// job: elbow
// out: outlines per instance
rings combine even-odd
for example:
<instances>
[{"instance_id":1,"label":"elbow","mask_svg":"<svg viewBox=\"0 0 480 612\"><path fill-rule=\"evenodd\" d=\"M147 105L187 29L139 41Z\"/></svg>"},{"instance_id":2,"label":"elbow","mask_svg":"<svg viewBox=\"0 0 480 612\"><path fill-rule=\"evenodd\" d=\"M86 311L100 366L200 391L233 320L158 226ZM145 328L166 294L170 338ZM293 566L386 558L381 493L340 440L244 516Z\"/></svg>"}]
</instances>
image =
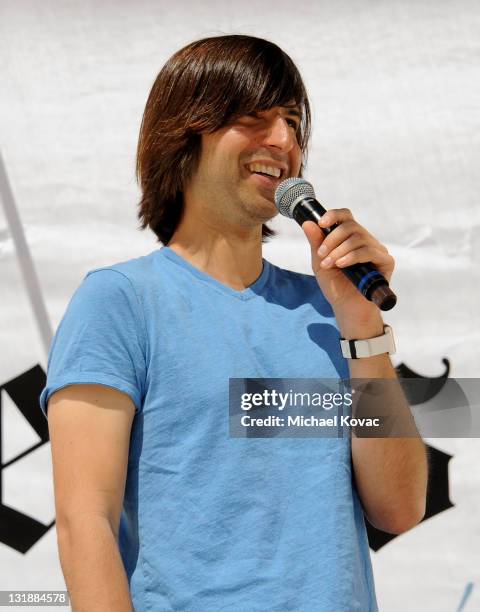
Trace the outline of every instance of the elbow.
<instances>
[{"instance_id":1,"label":"elbow","mask_svg":"<svg viewBox=\"0 0 480 612\"><path fill-rule=\"evenodd\" d=\"M425 502L409 507L403 507L396 511L385 512L383 516L373 521L369 519L373 526L387 533L396 535L400 535L412 529L422 521L425 515L426 509Z\"/></svg>"},{"instance_id":2,"label":"elbow","mask_svg":"<svg viewBox=\"0 0 480 612\"><path fill-rule=\"evenodd\" d=\"M388 526L387 532L397 535L400 535L410 530L419 524L424 518L425 512L418 512L417 514L413 513L395 518Z\"/></svg>"},{"instance_id":3,"label":"elbow","mask_svg":"<svg viewBox=\"0 0 480 612\"><path fill-rule=\"evenodd\" d=\"M64 520L60 520L57 515L55 523L56 534L57 536L57 541L59 545L68 545L70 538L70 530L68 522Z\"/></svg>"}]
</instances>

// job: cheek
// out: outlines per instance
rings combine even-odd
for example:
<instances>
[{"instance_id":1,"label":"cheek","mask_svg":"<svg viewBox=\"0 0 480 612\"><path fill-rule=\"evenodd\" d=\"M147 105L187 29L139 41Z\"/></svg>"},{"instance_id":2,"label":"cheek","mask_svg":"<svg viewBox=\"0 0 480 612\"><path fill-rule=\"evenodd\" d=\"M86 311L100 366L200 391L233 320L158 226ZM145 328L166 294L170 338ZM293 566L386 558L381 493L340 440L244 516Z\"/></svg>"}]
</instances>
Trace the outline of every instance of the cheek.
<instances>
[{"instance_id":1,"label":"cheek","mask_svg":"<svg viewBox=\"0 0 480 612\"><path fill-rule=\"evenodd\" d=\"M299 148L294 157L292 164L292 168L293 174L298 176L300 169L302 161L302 154L300 148Z\"/></svg>"}]
</instances>

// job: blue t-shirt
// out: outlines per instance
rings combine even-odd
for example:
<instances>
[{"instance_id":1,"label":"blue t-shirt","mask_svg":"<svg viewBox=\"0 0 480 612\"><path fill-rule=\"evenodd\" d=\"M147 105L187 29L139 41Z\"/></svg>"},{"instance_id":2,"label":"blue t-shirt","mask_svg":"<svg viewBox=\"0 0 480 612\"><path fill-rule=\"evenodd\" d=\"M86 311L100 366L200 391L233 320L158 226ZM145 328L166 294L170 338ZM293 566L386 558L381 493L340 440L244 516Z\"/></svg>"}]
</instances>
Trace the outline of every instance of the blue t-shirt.
<instances>
[{"instance_id":1,"label":"blue t-shirt","mask_svg":"<svg viewBox=\"0 0 480 612\"><path fill-rule=\"evenodd\" d=\"M47 383L39 399L44 413L51 393L68 385L86 383L107 385L130 395L136 408L131 435L125 496L118 541L136 611L159 612L376 612L377 606L362 506L352 483L350 438L235 438L229 436L229 378L348 378L348 366L340 351L338 329L333 313L313 276L283 270L264 260L262 275L248 288L238 292L197 269L166 246L145 256L90 271L72 297L50 349Z\"/></svg>"}]
</instances>

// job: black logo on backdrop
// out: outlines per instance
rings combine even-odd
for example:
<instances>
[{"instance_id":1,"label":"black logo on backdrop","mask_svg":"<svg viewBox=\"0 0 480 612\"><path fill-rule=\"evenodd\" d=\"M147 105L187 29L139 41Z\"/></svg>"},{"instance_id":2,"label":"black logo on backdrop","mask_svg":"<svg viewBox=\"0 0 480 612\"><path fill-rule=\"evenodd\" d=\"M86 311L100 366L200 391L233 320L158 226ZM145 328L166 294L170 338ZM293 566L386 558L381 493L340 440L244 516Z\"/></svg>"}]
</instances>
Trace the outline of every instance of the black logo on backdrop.
<instances>
[{"instance_id":1,"label":"black logo on backdrop","mask_svg":"<svg viewBox=\"0 0 480 612\"><path fill-rule=\"evenodd\" d=\"M39 396L46 382L46 375L42 368L38 365L0 386L0 542L24 554L54 525L55 521L46 525L4 503L3 486L3 473L16 463L49 441L47 421L39 408ZM2 439L8 439L8 424L3 417L2 397L3 393L7 394L39 437L40 441L3 464ZM32 501L32 511L34 511L34 505ZM27 481L24 486L28 487Z\"/></svg>"},{"instance_id":2,"label":"black logo on backdrop","mask_svg":"<svg viewBox=\"0 0 480 612\"><path fill-rule=\"evenodd\" d=\"M449 497L449 483L448 464L452 456L426 444L429 469L426 506L426 512L422 522L454 506ZM399 380L405 382L404 389L410 405L419 405L439 395L446 384L450 369L449 361L445 357L442 361L445 367L445 371L441 376L431 378L422 376L410 369L402 362L396 369ZM365 519L370 548L376 551L398 536L388 533L374 527ZM420 379L424 384L409 387L407 383L409 379ZM462 400L459 405L464 405L464 397L460 388L458 393L462 394Z\"/></svg>"},{"instance_id":3,"label":"black logo on backdrop","mask_svg":"<svg viewBox=\"0 0 480 612\"><path fill-rule=\"evenodd\" d=\"M40 409L39 397L46 383L46 375L41 367L38 365L0 386L0 542L24 554L53 527L55 520L46 525L19 511L6 505L3 500L3 473L17 462L49 441L47 421ZM8 425L3 418L2 399L2 391L8 395L39 437L40 441L3 464L2 439L8 438ZM431 446L427 446L429 461L429 477L427 505L425 520L453 506L449 498L449 488L448 465L451 456ZM400 379L417 378L424 379L426 392L420 397L408 397L411 405L419 404L438 395L441 391L448 377L450 363L444 358L445 371L440 377L434 378L422 377L403 364L397 366L397 373ZM389 534L375 528L366 521L369 545L375 552L397 536ZM32 511L34 505L32 500Z\"/></svg>"}]
</instances>

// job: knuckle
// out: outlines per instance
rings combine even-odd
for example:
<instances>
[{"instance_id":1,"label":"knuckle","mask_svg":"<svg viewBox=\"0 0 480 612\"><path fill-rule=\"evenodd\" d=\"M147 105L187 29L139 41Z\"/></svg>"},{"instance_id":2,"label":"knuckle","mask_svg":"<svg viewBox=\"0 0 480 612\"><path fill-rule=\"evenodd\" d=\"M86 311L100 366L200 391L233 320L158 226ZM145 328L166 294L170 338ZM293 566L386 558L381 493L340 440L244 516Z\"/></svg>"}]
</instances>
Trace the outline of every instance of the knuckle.
<instances>
[{"instance_id":1,"label":"knuckle","mask_svg":"<svg viewBox=\"0 0 480 612\"><path fill-rule=\"evenodd\" d=\"M346 236L345 237L345 238L349 237L354 233L356 228L355 224L352 221L348 220L350 221L345 221L339 224L337 228L337 229L341 229L341 233L339 230L338 235Z\"/></svg>"},{"instance_id":2,"label":"knuckle","mask_svg":"<svg viewBox=\"0 0 480 612\"><path fill-rule=\"evenodd\" d=\"M356 221L353 218L348 221L344 223L349 227L352 232L360 236L364 237L368 234L367 233L363 227Z\"/></svg>"}]
</instances>

